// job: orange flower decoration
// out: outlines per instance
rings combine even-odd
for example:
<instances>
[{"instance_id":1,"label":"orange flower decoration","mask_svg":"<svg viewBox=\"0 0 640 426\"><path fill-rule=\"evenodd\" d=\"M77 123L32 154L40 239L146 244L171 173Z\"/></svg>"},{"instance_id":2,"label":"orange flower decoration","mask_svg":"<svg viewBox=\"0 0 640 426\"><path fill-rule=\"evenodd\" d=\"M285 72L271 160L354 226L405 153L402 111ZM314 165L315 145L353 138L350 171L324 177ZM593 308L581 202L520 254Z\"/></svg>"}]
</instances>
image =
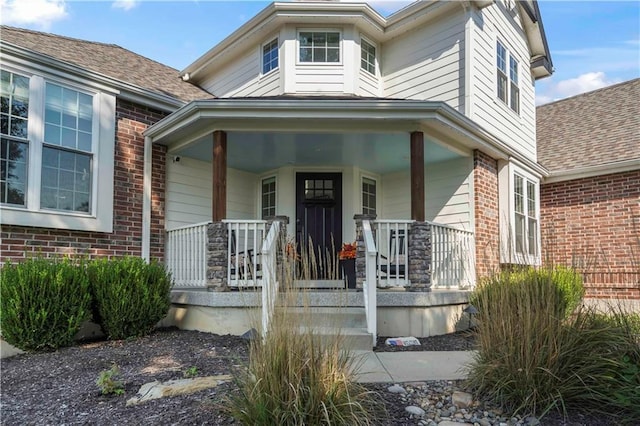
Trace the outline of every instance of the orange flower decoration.
<instances>
[{"instance_id":1,"label":"orange flower decoration","mask_svg":"<svg viewBox=\"0 0 640 426\"><path fill-rule=\"evenodd\" d=\"M339 258L340 260L351 259L355 259L356 257L356 246L357 248L356 242L352 243L343 243L342 248L339 253Z\"/></svg>"}]
</instances>

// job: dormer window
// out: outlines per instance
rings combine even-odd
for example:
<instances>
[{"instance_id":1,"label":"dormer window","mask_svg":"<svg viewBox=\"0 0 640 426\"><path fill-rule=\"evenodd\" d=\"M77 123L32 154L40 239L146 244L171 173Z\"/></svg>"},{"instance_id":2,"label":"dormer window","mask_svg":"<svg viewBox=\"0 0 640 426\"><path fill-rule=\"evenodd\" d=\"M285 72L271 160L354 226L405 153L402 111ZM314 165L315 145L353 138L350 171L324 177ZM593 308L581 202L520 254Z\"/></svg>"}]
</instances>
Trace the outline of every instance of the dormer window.
<instances>
[{"instance_id":1,"label":"dormer window","mask_svg":"<svg viewBox=\"0 0 640 426\"><path fill-rule=\"evenodd\" d=\"M278 40L277 38L262 46L262 73L265 74L269 73L272 70L278 68Z\"/></svg>"},{"instance_id":2,"label":"dormer window","mask_svg":"<svg viewBox=\"0 0 640 426\"><path fill-rule=\"evenodd\" d=\"M373 75L377 74L376 73L376 48L371 44L365 40L361 38L361 68L366 71Z\"/></svg>"},{"instance_id":3,"label":"dormer window","mask_svg":"<svg viewBox=\"0 0 640 426\"><path fill-rule=\"evenodd\" d=\"M333 31L305 31L299 33L299 61L302 63L340 63L340 33Z\"/></svg>"},{"instance_id":4,"label":"dormer window","mask_svg":"<svg viewBox=\"0 0 640 426\"><path fill-rule=\"evenodd\" d=\"M519 78L518 61L510 54L502 43L498 41L496 50L497 66L497 97L511 108L514 112L519 113L519 89L518 82ZM507 70L507 63L510 65Z\"/></svg>"}]
</instances>

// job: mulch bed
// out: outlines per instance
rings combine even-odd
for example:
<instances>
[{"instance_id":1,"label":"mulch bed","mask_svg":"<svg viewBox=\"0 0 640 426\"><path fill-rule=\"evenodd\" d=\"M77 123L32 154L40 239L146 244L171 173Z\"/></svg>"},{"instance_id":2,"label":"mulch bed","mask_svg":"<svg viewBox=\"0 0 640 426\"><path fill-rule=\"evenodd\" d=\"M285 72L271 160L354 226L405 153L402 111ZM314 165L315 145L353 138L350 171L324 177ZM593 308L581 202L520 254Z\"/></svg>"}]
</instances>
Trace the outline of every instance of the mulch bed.
<instances>
[{"instance_id":1,"label":"mulch bed","mask_svg":"<svg viewBox=\"0 0 640 426\"><path fill-rule=\"evenodd\" d=\"M436 336L421 338L416 338L420 341L420 345L406 346L394 346L386 345L385 342L388 337L378 337L377 341L377 345L374 349L375 352L388 352L411 351L466 351L476 349L476 335L471 331L459 331L459 332Z\"/></svg>"}]
</instances>

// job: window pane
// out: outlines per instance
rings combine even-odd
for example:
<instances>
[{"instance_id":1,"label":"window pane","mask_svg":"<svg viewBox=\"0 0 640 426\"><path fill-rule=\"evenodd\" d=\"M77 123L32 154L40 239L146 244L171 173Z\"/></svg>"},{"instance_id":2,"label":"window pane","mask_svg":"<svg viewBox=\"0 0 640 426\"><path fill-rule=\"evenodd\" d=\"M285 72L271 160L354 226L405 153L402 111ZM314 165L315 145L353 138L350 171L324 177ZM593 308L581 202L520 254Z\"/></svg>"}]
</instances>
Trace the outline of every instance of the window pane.
<instances>
[{"instance_id":1,"label":"window pane","mask_svg":"<svg viewBox=\"0 0 640 426\"><path fill-rule=\"evenodd\" d=\"M527 212L528 216L532 217L536 217L536 199L535 185L533 182L527 181Z\"/></svg>"},{"instance_id":2,"label":"window pane","mask_svg":"<svg viewBox=\"0 0 640 426\"><path fill-rule=\"evenodd\" d=\"M278 39L276 39L263 46L263 74L268 72L278 67Z\"/></svg>"},{"instance_id":3,"label":"window pane","mask_svg":"<svg viewBox=\"0 0 640 426\"><path fill-rule=\"evenodd\" d=\"M509 59L510 65L510 79L513 83L517 85L518 83L518 62L511 55Z\"/></svg>"},{"instance_id":4,"label":"window pane","mask_svg":"<svg viewBox=\"0 0 640 426\"><path fill-rule=\"evenodd\" d=\"M269 216L275 215L276 205L276 184L275 177L271 177L262 180L262 206L261 210L263 219Z\"/></svg>"},{"instance_id":5,"label":"window pane","mask_svg":"<svg viewBox=\"0 0 640 426\"><path fill-rule=\"evenodd\" d=\"M301 46L311 46L312 44L313 37L312 33L308 32L301 32L299 36L299 41Z\"/></svg>"},{"instance_id":6,"label":"window pane","mask_svg":"<svg viewBox=\"0 0 640 426\"><path fill-rule=\"evenodd\" d=\"M87 151L91 151L91 146L93 118L93 96L53 84L47 82L45 92L45 133L44 138L46 143ZM85 134L79 135L79 131Z\"/></svg>"},{"instance_id":7,"label":"window pane","mask_svg":"<svg viewBox=\"0 0 640 426\"><path fill-rule=\"evenodd\" d=\"M2 97L1 102L0 133L26 139L28 136L28 120L29 98L29 78L22 76L3 70L1 80L1 93ZM9 196L6 192L4 196Z\"/></svg>"},{"instance_id":8,"label":"window pane","mask_svg":"<svg viewBox=\"0 0 640 426\"><path fill-rule=\"evenodd\" d=\"M0 188L2 193L0 198L0 202L3 203L24 206L26 202L25 191L27 180L28 144L26 143L3 138L1 144L0 161L2 165L2 172L0 175Z\"/></svg>"},{"instance_id":9,"label":"window pane","mask_svg":"<svg viewBox=\"0 0 640 426\"><path fill-rule=\"evenodd\" d=\"M313 62L327 62L326 53L327 53L325 48L314 48L313 51Z\"/></svg>"},{"instance_id":10,"label":"window pane","mask_svg":"<svg viewBox=\"0 0 640 426\"><path fill-rule=\"evenodd\" d=\"M326 34L327 46L330 47L339 47L340 37L339 33L335 32L331 32Z\"/></svg>"},{"instance_id":11,"label":"window pane","mask_svg":"<svg viewBox=\"0 0 640 426\"><path fill-rule=\"evenodd\" d=\"M312 34L312 42L314 47L320 46L325 47L327 43L326 33L319 33L317 32Z\"/></svg>"},{"instance_id":12,"label":"window pane","mask_svg":"<svg viewBox=\"0 0 640 426\"><path fill-rule=\"evenodd\" d=\"M300 62L312 62L312 49L310 48L301 48L300 51Z\"/></svg>"},{"instance_id":13,"label":"window pane","mask_svg":"<svg viewBox=\"0 0 640 426\"><path fill-rule=\"evenodd\" d=\"M506 63L506 49L499 41L497 44L497 68L506 74L507 70Z\"/></svg>"},{"instance_id":14,"label":"window pane","mask_svg":"<svg viewBox=\"0 0 640 426\"><path fill-rule=\"evenodd\" d=\"M326 53L326 62L331 62L335 63L340 61L340 57L339 59L340 54L339 49L335 48L329 48Z\"/></svg>"},{"instance_id":15,"label":"window pane","mask_svg":"<svg viewBox=\"0 0 640 426\"><path fill-rule=\"evenodd\" d=\"M515 214L515 244L516 252L520 254L525 254L524 246L525 247L524 235L525 221L525 217L520 214Z\"/></svg>"},{"instance_id":16,"label":"window pane","mask_svg":"<svg viewBox=\"0 0 640 426\"><path fill-rule=\"evenodd\" d=\"M528 253L534 256L538 254L537 245L537 220L530 218L528 220Z\"/></svg>"},{"instance_id":17,"label":"window pane","mask_svg":"<svg viewBox=\"0 0 640 426\"><path fill-rule=\"evenodd\" d=\"M72 152L50 147L43 147L43 161L41 195L41 207L46 208L90 213L91 195L91 155Z\"/></svg>"},{"instance_id":18,"label":"window pane","mask_svg":"<svg viewBox=\"0 0 640 426\"><path fill-rule=\"evenodd\" d=\"M511 90L510 95L510 105L511 109L517 113L519 113L519 90L517 86L512 83L510 86Z\"/></svg>"},{"instance_id":19,"label":"window pane","mask_svg":"<svg viewBox=\"0 0 640 426\"><path fill-rule=\"evenodd\" d=\"M498 71L497 82L497 90L498 98L506 103L507 101L507 80L506 76L502 72Z\"/></svg>"}]
</instances>

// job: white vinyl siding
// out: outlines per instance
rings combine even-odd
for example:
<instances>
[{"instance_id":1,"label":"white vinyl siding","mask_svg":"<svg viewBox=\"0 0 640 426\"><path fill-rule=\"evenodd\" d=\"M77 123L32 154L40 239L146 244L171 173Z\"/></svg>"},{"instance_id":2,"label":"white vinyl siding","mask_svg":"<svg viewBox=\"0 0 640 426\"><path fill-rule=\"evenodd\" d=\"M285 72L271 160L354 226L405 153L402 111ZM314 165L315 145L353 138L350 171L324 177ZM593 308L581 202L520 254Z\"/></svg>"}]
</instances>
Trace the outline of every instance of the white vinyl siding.
<instances>
[{"instance_id":1,"label":"white vinyl siding","mask_svg":"<svg viewBox=\"0 0 640 426\"><path fill-rule=\"evenodd\" d=\"M181 226L203 222L210 221L212 216L212 163L184 157L176 164L170 155L167 159L166 196L165 208L166 212L166 229L171 229ZM227 185L233 191L227 191L227 219L255 219L256 205L255 200L257 176L253 174L233 169L227 169Z\"/></svg>"},{"instance_id":2,"label":"white vinyl siding","mask_svg":"<svg viewBox=\"0 0 640 426\"><path fill-rule=\"evenodd\" d=\"M405 35L392 40L383 45L380 60L384 97L400 98L447 102L450 106L464 113L464 71L465 55L464 48L465 26L464 14L456 12L445 16Z\"/></svg>"},{"instance_id":3,"label":"white vinyl siding","mask_svg":"<svg viewBox=\"0 0 640 426\"><path fill-rule=\"evenodd\" d=\"M529 64L529 53L524 32L520 25L520 19L517 14L513 17L502 8L495 6L484 8L482 12L474 11L472 66L471 73L473 77L472 82L473 104L471 108L471 119L494 134L504 142L532 160L536 162L535 95L534 81L525 64ZM512 90L508 82L510 70L509 54L518 62L519 115L508 104L498 99L497 88L497 68L496 47L498 42L503 43L507 53L506 62L507 92ZM513 14L520 9L515 8Z\"/></svg>"},{"instance_id":4,"label":"white vinyl siding","mask_svg":"<svg viewBox=\"0 0 640 426\"><path fill-rule=\"evenodd\" d=\"M409 190L410 186L410 178L409 171L402 171L383 175L381 179L383 191L379 197L381 204L381 210L378 214L378 219L394 219L409 220L411 217L411 203Z\"/></svg>"},{"instance_id":5,"label":"white vinyl siding","mask_svg":"<svg viewBox=\"0 0 640 426\"><path fill-rule=\"evenodd\" d=\"M211 73L205 80L200 83L202 87L216 97L232 97L269 96L281 94L282 90L280 86L280 68L273 70L266 75L262 74L262 46L247 50L232 61Z\"/></svg>"},{"instance_id":6,"label":"white vinyl siding","mask_svg":"<svg viewBox=\"0 0 640 426\"><path fill-rule=\"evenodd\" d=\"M469 157L463 157L452 160L427 165L425 173L425 183L426 195L425 199L426 209L425 214L426 220L453 226L460 229L472 231L472 211L473 201L469 176L472 170L472 162Z\"/></svg>"}]
</instances>

